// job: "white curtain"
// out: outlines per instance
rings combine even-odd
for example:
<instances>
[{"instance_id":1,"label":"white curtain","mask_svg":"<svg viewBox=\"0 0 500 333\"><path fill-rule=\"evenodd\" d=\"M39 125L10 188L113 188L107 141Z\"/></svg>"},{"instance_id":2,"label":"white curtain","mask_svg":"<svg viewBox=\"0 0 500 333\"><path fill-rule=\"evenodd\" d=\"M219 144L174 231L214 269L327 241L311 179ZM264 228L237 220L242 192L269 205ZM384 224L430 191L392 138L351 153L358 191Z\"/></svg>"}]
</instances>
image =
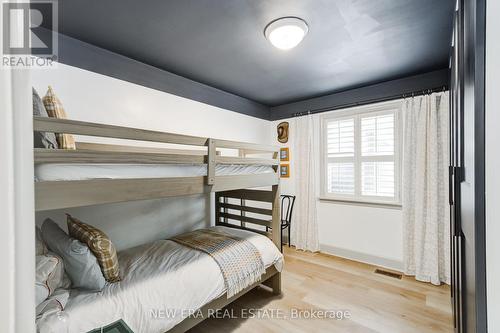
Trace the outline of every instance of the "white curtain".
<instances>
[{"instance_id":1,"label":"white curtain","mask_svg":"<svg viewBox=\"0 0 500 333\"><path fill-rule=\"evenodd\" d=\"M315 252L319 250L316 202L318 197L317 184L317 146L315 143L315 127L313 121L313 117L310 115L297 118L295 124L295 132L294 136L295 148L295 170L290 170L295 173L295 190L296 198L292 228L291 232L292 242L297 249Z\"/></svg>"},{"instance_id":2,"label":"white curtain","mask_svg":"<svg viewBox=\"0 0 500 333\"><path fill-rule=\"evenodd\" d=\"M442 282L450 283L450 235L448 195L449 135L449 120L448 93L443 92L406 99L403 102L402 112L404 118L403 141L403 188L402 192L404 243L404 266L405 274L414 275L417 280L428 282L438 285Z\"/></svg>"}]
</instances>

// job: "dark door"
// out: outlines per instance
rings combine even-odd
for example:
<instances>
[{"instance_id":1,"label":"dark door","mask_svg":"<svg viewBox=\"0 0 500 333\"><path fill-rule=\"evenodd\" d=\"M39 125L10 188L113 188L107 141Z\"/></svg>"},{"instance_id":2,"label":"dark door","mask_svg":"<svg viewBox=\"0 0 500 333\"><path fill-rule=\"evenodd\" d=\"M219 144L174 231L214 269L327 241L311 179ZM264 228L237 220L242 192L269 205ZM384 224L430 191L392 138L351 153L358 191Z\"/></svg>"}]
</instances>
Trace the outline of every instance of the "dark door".
<instances>
[{"instance_id":1,"label":"dark door","mask_svg":"<svg viewBox=\"0 0 500 333\"><path fill-rule=\"evenodd\" d=\"M485 219L484 194L484 69L485 23L485 0L459 0L454 22L454 45L451 59L450 126L450 199L452 255L452 299L455 327L455 332L464 333L487 332L486 321Z\"/></svg>"}]
</instances>

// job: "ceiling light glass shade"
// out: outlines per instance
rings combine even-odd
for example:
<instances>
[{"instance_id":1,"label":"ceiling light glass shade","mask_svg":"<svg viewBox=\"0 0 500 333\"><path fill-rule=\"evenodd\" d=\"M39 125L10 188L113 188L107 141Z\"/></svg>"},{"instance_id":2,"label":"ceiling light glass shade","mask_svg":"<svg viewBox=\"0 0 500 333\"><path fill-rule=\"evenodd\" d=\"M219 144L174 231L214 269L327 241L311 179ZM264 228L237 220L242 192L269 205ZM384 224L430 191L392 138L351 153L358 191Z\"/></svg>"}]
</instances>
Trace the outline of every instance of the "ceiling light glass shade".
<instances>
[{"instance_id":1,"label":"ceiling light glass shade","mask_svg":"<svg viewBox=\"0 0 500 333\"><path fill-rule=\"evenodd\" d=\"M288 50L297 46L304 38L308 31L308 27L305 21L299 18L293 17L285 17L276 20L267 25L264 32L266 37L272 45L281 50Z\"/></svg>"}]
</instances>

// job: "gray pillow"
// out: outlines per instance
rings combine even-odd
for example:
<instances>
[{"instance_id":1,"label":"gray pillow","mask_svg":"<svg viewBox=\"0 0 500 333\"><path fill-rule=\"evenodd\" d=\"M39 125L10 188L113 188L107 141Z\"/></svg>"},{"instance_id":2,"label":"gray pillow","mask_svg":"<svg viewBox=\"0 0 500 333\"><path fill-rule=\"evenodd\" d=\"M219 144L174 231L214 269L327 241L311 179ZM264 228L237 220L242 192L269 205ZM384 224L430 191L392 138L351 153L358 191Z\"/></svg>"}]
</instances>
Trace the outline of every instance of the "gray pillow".
<instances>
[{"instance_id":1,"label":"gray pillow","mask_svg":"<svg viewBox=\"0 0 500 333\"><path fill-rule=\"evenodd\" d=\"M47 254L48 250L45 244L42 239L41 232L40 228L36 227L35 228L35 232L36 240L35 238L36 251L36 255L43 255Z\"/></svg>"},{"instance_id":2,"label":"gray pillow","mask_svg":"<svg viewBox=\"0 0 500 333\"><path fill-rule=\"evenodd\" d=\"M102 290L106 282L100 268L96 258L87 246L79 241L70 237L51 219L46 219L43 223L41 229L42 233L42 237L50 250L62 257L64 263L64 267L72 283L72 287L96 291Z\"/></svg>"},{"instance_id":3,"label":"gray pillow","mask_svg":"<svg viewBox=\"0 0 500 333\"><path fill-rule=\"evenodd\" d=\"M37 148L58 149L58 145L55 134L50 132L34 132L34 147ZM43 117L49 117L44 105L40 97L34 88L32 88L33 115Z\"/></svg>"}]
</instances>

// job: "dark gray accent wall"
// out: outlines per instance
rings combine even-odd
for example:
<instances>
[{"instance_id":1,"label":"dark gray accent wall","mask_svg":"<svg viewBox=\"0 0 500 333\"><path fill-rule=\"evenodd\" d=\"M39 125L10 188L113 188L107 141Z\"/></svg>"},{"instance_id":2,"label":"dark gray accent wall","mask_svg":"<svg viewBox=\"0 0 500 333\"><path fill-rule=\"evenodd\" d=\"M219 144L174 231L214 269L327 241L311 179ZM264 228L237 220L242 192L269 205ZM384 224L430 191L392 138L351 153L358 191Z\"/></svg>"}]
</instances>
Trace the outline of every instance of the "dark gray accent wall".
<instances>
[{"instance_id":1,"label":"dark gray accent wall","mask_svg":"<svg viewBox=\"0 0 500 333\"><path fill-rule=\"evenodd\" d=\"M143 63L64 35L59 33L59 62L133 83L211 105L262 119L269 119L269 107L251 100L227 92Z\"/></svg>"},{"instance_id":2,"label":"dark gray accent wall","mask_svg":"<svg viewBox=\"0 0 500 333\"><path fill-rule=\"evenodd\" d=\"M317 112L322 112L349 106L368 104L370 103L398 98L403 94L409 94L427 89L431 89L448 86L449 78L449 69L443 69L431 72L395 80L388 81L355 89L348 90L292 103L271 107L271 120L278 120L292 117L296 114L310 111Z\"/></svg>"}]
</instances>

